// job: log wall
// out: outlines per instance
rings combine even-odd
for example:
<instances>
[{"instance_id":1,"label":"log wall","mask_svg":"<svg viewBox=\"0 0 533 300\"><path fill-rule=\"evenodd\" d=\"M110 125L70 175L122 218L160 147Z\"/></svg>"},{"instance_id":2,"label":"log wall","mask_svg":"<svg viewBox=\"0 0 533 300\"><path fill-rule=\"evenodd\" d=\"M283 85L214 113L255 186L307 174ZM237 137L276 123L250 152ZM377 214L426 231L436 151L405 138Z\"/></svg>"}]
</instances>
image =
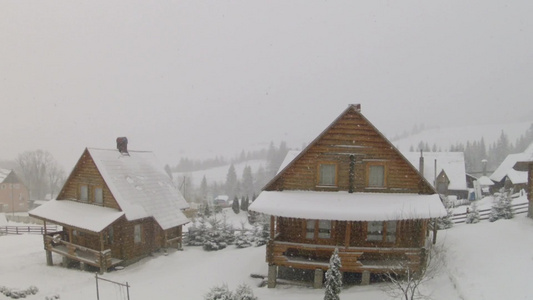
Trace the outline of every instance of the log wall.
<instances>
[{"instance_id":1,"label":"log wall","mask_svg":"<svg viewBox=\"0 0 533 300\"><path fill-rule=\"evenodd\" d=\"M284 173L268 186L265 190L306 190L329 191L347 191L350 187L350 157L352 154L355 158L354 192L416 193L433 194L433 189L422 178L414 167L381 135L378 130L356 111L349 111L344 115L316 140L299 159L286 169ZM325 162L337 164L337 185L333 187L318 186L318 165ZM381 188L372 188L368 187L367 169L370 164L382 164L385 168L385 186Z\"/></svg>"}]
</instances>

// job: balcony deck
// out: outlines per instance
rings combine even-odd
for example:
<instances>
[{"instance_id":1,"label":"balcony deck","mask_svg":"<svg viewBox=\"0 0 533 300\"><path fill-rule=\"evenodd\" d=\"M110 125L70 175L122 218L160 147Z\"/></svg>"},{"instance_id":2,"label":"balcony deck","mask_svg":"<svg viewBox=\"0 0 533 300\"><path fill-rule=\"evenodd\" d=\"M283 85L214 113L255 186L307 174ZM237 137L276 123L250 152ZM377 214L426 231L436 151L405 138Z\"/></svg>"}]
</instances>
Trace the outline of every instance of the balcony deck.
<instances>
[{"instance_id":1,"label":"balcony deck","mask_svg":"<svg viewBox=\"0 0 533 300\"><path fill-rule=\"evenodd\" d=\"M94 250L86 247L68 242L60 238L62 236L62 232L57 232L43 235L45 250L59 254L69 259L99 268L103 272L109 268L120 264L123 260L111 257L111 250L108 249L103 251Z\"/></svg>"},{"instance_id":2,"label":"balcony deck","mask_svg":"<svg viewBox=\"0 0 533 300\"><path fill-rule=\"evenodd\" d=\"M329 259L335 248L338 248L342 266L340 270L346 272L360 273L367 271L374 273L385 273L395 269L399 271L408 269L413 270L420 268L424 253L424 248L390 248L368 247L338 247L326 245L306 244L278 241L269 241L267 248L267 262L273 265L297 268L300 269L318 269L327 270L329 267Z\"/></svg>"}]
</instances>

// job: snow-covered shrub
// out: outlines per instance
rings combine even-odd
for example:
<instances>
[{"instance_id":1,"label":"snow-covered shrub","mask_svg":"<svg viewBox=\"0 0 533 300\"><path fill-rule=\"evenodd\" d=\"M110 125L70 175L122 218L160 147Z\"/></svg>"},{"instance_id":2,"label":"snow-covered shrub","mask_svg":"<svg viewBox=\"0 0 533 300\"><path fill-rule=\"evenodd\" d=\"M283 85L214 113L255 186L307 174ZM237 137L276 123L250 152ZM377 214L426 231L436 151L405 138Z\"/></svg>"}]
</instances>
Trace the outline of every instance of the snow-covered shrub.
<instances>
[{"instance_id":1,"label":"snow-covered shrub","mask_svg":"<svg viewBox=\"0 0 533 300\"><path fill-rule=\"evenodd\" d=\"M480 216L476 201L475 203L474 201L470 206L469 211L466 216L466 221L464 221L468 224L472 224L477 223L480 221Z\"/></svg>"},{"instance_id":2,"label":"snow-covered shrub","mask_svg":"<svg viewBox=\"0 0 533 300\"><path fill-rule=\"evenodd\" d=\"M454 224L452 219L453 215L453 203L446 198L444 198L443 203L447 211L447 215L438 219L437 226L438 224L438 229L447 229L452 228Z\"/></svg>"},{"instance_id":3,"label":"snow-covered shrub","mask_svg":"<svg viewBox=\"0 0 533 300\"><path fill-rule=\"evenodd\" d=\"M233 300L233 296L232 292L228 289L227 285L223 284L225 285L212 287L208 294L205 295L204 300Z\"/></svg>"},{"instance_id":4,"label":"snow-covered shrub","mask_svg":"<svg viewBox=\"0 0 533 300\"><path fill-rule=\"evenodd\" d=\"M30 286L30 287L24 290L9 288L4 286L0 286L0 293L7 297L14 299L26 298L26 296L33 295L37 294L38 290L38 288L34 286Z\"/></svg>"},{"instance_id":5,"label":"snow-covered shrub","mask_svg":"<svg viewBox=\"0 0 533 300\"><path fill-rule=\"evenodd\" d=\"M46 295L45 300L53 300L60 299L60 298L59 294L52 294L54 295L47 296Z\"/></svg>"},{"instance_id":6,"label":"snow-covered shrub","mask_svg":"<svg viewBox=\"0 0 533 300\"><path fill-rule=\"evenodd\" d=\"M243 284L239 285L234 294L234 300L257 300L258 298L254 296L252 289L247 285L246 284Z\"/></svg>"},{"instance_id":7,"label":"snow-covered shrub","mask_svg":"<svg viewBox=\"0 0 533 300\"><path fill-rule=\"evenodd\" d=\"M329 268L325 276L326 281L325 284L325 293L324 300L340 300L339 295L341 291L342 283L342 275L340 271L341 266L341 262L340 258L338 254L338 248L335 249L330 259Z\"/></svg>"},{"instance_id":8,"label":"snow-covered shrub","mask_svg":"<svg viewBox=\"0 0 533 300\"><path fill-rule=\"evenodd\" d=\"M206 300L257 300L258 298L254 296L252 289L248 285L244 284L239 285L239 286L234 293L228 289L227 285L212 287L210 291L204 298Z\"/></svg>"},{"instance_id":9,"label":"snow-covered shrub","mask_svg":"<svg viewBox=\"0 0 533 300\"><path fill-rule=\"evenodd\" d=\"M221 219L220 215L215 214L207 219L205 216L199 216L194 224L189 229L189 237L187 245L192 246L202 246L207 251L211 251L223 249L235 242L235 238L233 226L228 222L225 214L223 214Z\"/></svg>"},{"instance_id":10,"label":"snow-covered shrub","mask_svg":"<svg viewBox=\"0 0 533 300\"><path fill-rule=\"evenodd\" d=\"M489 217L489 222L493 222L499 219L510 219L514 217L514 211L512 207L512 188L510 191L506 191L502 188L497 196L498 197L496 203L493 204Z\"/></svg>"}]
</instances>

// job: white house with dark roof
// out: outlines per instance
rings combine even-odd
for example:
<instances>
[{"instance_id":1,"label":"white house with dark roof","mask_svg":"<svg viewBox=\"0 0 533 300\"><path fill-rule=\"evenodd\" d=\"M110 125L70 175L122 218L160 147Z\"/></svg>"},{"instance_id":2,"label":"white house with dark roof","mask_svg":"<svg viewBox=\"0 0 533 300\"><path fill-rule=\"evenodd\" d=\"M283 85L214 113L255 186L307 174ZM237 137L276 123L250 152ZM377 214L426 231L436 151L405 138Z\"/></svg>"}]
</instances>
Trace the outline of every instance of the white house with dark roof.
<instances>
[{"instance_id":1,"label":"white house with dark roof","mask_svg":"<svg viewBox=\"0 0 533 300\"><path fill-rule=\"evenodd\" d=\"M86 148L56 199L38 207L30 212L30 216L40 219L47 223L53 223L63 226L63 232L45 233L45 246L48 264L53 264L51 252L62 254L66 264L72 261L94 266L104 270L115 265L131 263L159 249L173 246L181 248L182 225L190 222L182 211L190 206L173 185L171 180L152 152L138 151L129 151L117 142L120 150Z\"/></svg>"},{"instance_id":2,"label":"white house with dark roof","mask_svg":"<svg viewBox=\"0 0 533 300\"><path fill-rule=\"evenodd\" d=\"M526 189L528 182L528 172L521 170L517 170L513 168L516 163L526 161L533 155L533 143L524 152L513 154L509 154L493 173L491 174L490 179L495 183L494 188L498 189L502 187L511 187L515 189L515 192L521 189Z\"/></svg>"}]
</instances>

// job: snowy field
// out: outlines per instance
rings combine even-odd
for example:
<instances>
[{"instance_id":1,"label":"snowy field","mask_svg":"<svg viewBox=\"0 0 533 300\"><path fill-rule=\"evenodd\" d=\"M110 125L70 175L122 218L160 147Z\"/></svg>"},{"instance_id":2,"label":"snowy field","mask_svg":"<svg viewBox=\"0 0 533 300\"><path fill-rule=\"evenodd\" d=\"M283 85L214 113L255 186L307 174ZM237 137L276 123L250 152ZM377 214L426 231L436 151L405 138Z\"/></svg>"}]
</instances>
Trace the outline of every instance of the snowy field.
<instances>
[{"instance_id":1,"label":"snowy field","mask_svg":"<svg viewBox=\"0 0 533 300\"><path fill-rule=\"evenodd\" d=\"M465 300L498 299L533 299L533 287L530 283L529 270L533 269L533 221L522 214L511 220L500 220L493 223L483 221L477 224L463 224L444 231L439 231L438 240L446 247L445 266L438 276L421 288L435 300L461 299ZM282 299L286 300L307 299L323 299L323 290L316 290L308 287L279 285L275 290L257 286L262 280L251 278L249 274L266 274L265 246L240 249L230 246L222 251L206 252L197 247L185 247L184 251L173 251L166 255L154 255L124 269L103 274L104 278L130 284L130 299L201 299L215 285L227 284L232 291L242 282L252 286L255 294L260 300ZM0 286L23 289L35 284L39 289L38 293L25 299L41 299L57 293L63 299L96 299L95 275L89 272L59 267L60 257L54 256L54 267L46 266L42 238L38 235L0 236ZM341 299L390 299L383 290L385 284L373 284L369 286L349 286L341 292ZM108 284L100 282L100 299L126 299L125 291ZM228 217L239 227L240 220L245 218L244 214L235 215L229 210ZM7 299L0 293L0 299Z\"/></svg>"}]
</instances>

